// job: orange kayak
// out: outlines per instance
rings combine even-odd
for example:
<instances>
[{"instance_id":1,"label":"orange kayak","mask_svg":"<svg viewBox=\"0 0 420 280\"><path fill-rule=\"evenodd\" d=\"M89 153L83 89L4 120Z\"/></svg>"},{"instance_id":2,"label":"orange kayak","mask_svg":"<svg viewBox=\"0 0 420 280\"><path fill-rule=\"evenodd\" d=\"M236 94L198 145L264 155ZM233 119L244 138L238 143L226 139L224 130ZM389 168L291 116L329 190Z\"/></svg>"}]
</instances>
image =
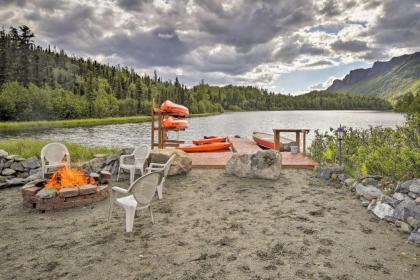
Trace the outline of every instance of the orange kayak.
<instances>
[{"instance_id":1,"label":"orange kayak","mask_svg":"<svg viewBox=\"0 0 420 280\"><path fill-rule=\"evenodd\" d=\"M192 140L192 142L196 145L210 144L211 143L225 142L226 138L227 137L210 137L208 138L196 140Z\"/></svg>"},{"instance_id":2,"label":"orange kayak","mask_svg":"<svg viewBox=\"0 0 420 280\"><path fill-rule=\"evenodd\" d=\"M173 117L166 117L163 121L162 123L163 127L168 128L180 129L184 129L188 128L189 125L187 121L182 119L178 119Z\"/></svg>"},{"instance_id":3,"label":"orange kayak","mask_svg":"<svg viewBox=\"0 0 420 280\"><path fill-rule=\"evenodd\" d=\"M183 151L191 153L196 152L211 152L225 150L229 149L231 145L231 143L211 143L209 144L192 146L178 147L177 149L183 150Z\"/></svg>"},{"instance_id":4,"label":"orange kayak","mask_svg":"<svg viewBox=\"0 0 420 280\"><path fill-rule=\"evenodd\" d=\"M177 116L185 117L189 115L189 110L187 107L174 103L169 100L167 100L161 104L160 109L166 112L171 113L172 113Z\"/></svg>"}]
</instances>

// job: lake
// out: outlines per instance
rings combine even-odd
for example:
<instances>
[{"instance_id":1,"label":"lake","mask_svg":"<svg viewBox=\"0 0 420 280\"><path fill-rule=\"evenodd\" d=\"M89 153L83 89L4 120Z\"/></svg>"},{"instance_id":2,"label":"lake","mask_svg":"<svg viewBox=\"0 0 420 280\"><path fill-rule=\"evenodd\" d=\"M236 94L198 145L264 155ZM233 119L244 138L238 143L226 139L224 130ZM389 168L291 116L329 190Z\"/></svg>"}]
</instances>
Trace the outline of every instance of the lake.
<instances>
[{"instance_id":1,"label":"lake","mask_svg":"<svg viewBox=\"0 0 420 280\"><path fill-rule=\"evenodd\" d=\"M348 127L367 128L371 126L394 127L403 123L405 119L403 114L391 112L367 111L258 111L256 112L232 112L219 115L189 119L190 127L185 131L179 133L179 139L189 142L193 139L201 138L205 135L239 135L245 137L251 137L252 131L271 132L273 128L306 128L311 130L308 136L309 144L313 136L313 130L325 131L332 127L336 128L341 124ZM144 143L150 144L150 122L141 123L118 124L73 128L57 128L41 131L29 131L14 133L0 133L0 138L13 138L28 137L42 139L51 139L57 141L66 141L78 143L90 146L108 146L127 147ZM178 136L175 132L171 132L170 137L175 140Z\"/></svg>"}]
</instances>

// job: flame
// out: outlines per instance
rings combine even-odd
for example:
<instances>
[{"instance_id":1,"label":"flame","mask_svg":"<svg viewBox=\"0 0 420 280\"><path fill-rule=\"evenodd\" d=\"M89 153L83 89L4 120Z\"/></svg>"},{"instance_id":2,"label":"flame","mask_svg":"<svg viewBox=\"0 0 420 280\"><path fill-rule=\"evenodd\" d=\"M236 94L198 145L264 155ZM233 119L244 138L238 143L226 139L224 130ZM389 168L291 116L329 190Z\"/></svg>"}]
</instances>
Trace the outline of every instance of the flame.
<instances>
[{"instance_id":1,"label":"flame","mask_svg":"<svg viewBox=\"0 0 420 280\"><path fill-rule=\"evenodd\" d=\"M80 169L71 168L65 165L54 173L51 177L45 184L45 188L54 188L58 190L62 188L69 187L79 187L83 185L89 184L96 185L94 178L85 175L84 170Z\"/></svg>"}]
</instances>

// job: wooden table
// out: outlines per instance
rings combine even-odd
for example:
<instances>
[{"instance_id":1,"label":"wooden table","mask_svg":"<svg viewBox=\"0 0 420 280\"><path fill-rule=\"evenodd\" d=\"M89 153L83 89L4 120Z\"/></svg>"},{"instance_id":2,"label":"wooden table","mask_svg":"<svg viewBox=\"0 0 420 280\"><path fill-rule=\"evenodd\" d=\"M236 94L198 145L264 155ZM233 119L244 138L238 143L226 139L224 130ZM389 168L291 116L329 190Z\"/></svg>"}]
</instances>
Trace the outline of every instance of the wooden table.
<instances>
[{"instance_id":1,"label":"wooden table","mask_svg":"<svg viewBox=\"0 0 420 280\"><path fill-rule=\"evenodd\" d=\"M295 132L296 134L296 142L298 146L298 152L300 152L300 145L301 133L303 136L303 151L305 154L306 150L306 136L309 132L311 130L307 129L273 129L274 135L274 148L279 151L281 147L280 137L280 133L282 132L291 133Z\"/></svg>"}]
</instances>

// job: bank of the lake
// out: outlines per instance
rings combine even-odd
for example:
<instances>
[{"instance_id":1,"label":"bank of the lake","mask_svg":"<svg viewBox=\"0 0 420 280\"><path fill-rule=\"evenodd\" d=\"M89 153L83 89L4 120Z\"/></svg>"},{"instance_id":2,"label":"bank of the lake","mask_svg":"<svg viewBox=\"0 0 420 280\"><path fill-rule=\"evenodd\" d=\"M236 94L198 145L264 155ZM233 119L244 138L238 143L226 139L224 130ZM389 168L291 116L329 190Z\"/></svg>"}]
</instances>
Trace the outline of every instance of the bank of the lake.
<instances>
[{"instance_id":1,"label":"bank of the lake","mask_svg":"<svg viewBox=\"0 0 420 280\"><path fill-rule=\"evenodd\" d=\"M81 119L59 120L51 120L29 121L23 121L19 122L15 121L7 122L0 122L0 132L10 132L26 130L40 130L54 128L88 127L102 125L116 124L133 123L138 123L147 122L151 121L151 117L144 115L140 115L138 116L115 117L105 118L95 118ZM216 115L220 113L204 113L202 114L193 114L188 117L202 117Z\"/></svg>"}]
</instances>

